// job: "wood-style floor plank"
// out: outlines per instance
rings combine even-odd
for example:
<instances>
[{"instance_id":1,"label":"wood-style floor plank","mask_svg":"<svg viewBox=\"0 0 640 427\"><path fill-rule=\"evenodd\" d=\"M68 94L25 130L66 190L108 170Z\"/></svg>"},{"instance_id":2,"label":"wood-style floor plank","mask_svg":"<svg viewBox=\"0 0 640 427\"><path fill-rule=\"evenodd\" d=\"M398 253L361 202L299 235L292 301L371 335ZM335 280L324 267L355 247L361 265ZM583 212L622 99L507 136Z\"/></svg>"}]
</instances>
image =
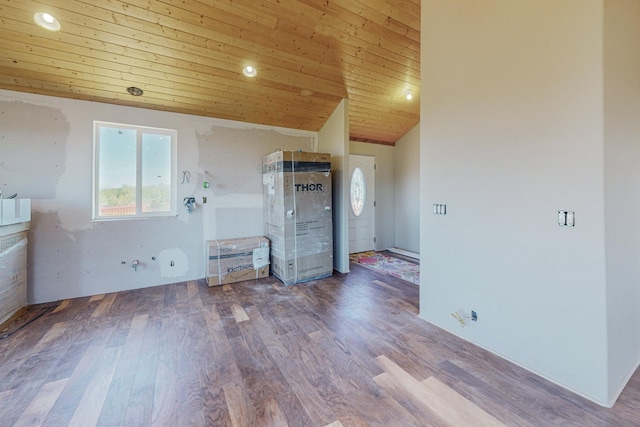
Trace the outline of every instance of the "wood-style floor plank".
<instances>
[{"instance_id":1,"label":"wood-style floor plank","mask_svg":"<svg viewBox=\"0 0 640 427\"><path fill-rule=\"evenodd\" d=\"M161 319L161 334L158 345L157 354L157 362L154 392L152 404L151 423L152 426L159 426L178 425L177 417L179 390L177 390L177 378L180 373L174 361L175 348L177 345L177 339L174 330L174 323L171 315ZM173 285L166 288L173 290Z\"/></svg>"},{"instance_id":2,"label":"wood-style floor plank","mask_svg":"<svg viewBox=\"0 0 640 427\"><path fill-rule=\"evenodd\" d=\"M352 264L351 273L287 287L273 277L209 288L203 280L61 301L52 305L29 308L34 321L0 342L0 425L165 426L436 426L477 425L488 426L640 426L640 372L634 375L613 409L603 408L417 318L420 289L411 283Z\"/></svg>"},{"instance_id":3,"label":"wood-style floor plank","mask_svg":"<svg viewBox=\"0 0 640 427\"><path fill-rule=\"evenodd\" d=\"M125 416L125 425L143 425L147 424L147 420L151 419L152 407L156 381L158 355L156 351L160 337L161 329L161 319L157 318L148 318L145 326L144 335L140 350L140 354L131 391L131 395Z\"/></svg>"},{"instance_id":4,"label":"wood-style floor plank","mask_svg":"<svg viewBox=\"0 0 640 427\"><path fill-rule=\"evenodd\" d=\"M381 387L401 404L407 411L411 413L425 425L436 427L447 427L452 424L446 422L431 411L428 406L421 403L413 394L410 389L402 385L400 381L391 374L386 371L374 377L374 379Z\"/></svg>"},{"instance_id":5,"label":"wood-style floor plank","mask_svg":"<svg viewBox=\"0 0 640 427\"><path fill-rule=\"evenodd\" d=\"M142 342L147 324L148 320L148 314L138 314L128 321L129 326L129 330L125 341L122 345L114 348L119 348L121 352L117 362L116 370L110 383L102 409L98 419L98 425L124 425L125 420L132 396L132 391L141 351Z\"/></svg>"},{"instance_id":6,"label":"wood-style floor plank","mask_svg":"<svg viewBox=\"0 0 640 427\"><path fill-rule=\"evenodd\" d=\"M120 348L105 349L101 356L101 359L97 362L98 367L90 379L84 394L75 410L73 417L69 423L69 426L78 427L85 427L96 426L113 377L121 351Z\"/></svg>"},{"instance_id":7,"label":"wood-style floor plank","mask_svg":"<svg viewBox=\"0 0 640 427\"><path fill-rule=\"evenodd\" d=\"M95 318L103 316L109 311L111 307L117 296L116 292L107 295L101 299L99 304L91 314L91 316Z\"/></svg>"},{"instance_id":8,"label":"wood-style floor plank","mask_svg":"<svg viewBox=\"0 0 640 427\"><path fill-rule=\"evenodd\" d=\"M232 304L231 309L234 317L237 323L245 322L246 321L250 320L250 319L246 312L241 305L237 304Z\"/></svg>"},{"instance_id":9,"label":"wood-style floor plank","mask_svg":"<svg viewBox=\"0 0 640 427\"><path fill-rule=\"evenodd\" d=\"M394 287L382 281L378 280L373 280L372 283L376 284L385 288L392 291L393 292L397 292L397 289Z\"/></svg>"},{"instance_id":10,"label":"wood-style floor plank","mask_svg":"<svg viewBox=\"0 0 640 427\"><path fill-rule=\"evenodd\" d=\"M13 427L32 426L41 426L43 423L48 413L56 401L66 384L67 379L63 379L44 384L30 403L15 423Z\"/></svg>"},{"instance_id":11,"label":"wood-style floor plank","mask_svg":"<svg viewBox=\"0 0 640 427\"><path fill-rule=\"evenodd\" d=\"M52 311L52 314L54 314L64 310L72 304L72 300L68 299L64 300Z\"/></svg>"},{"instance_id":12,"label":"wood-style floor plank","mask_svg":"<svg viewBox=\"0 0 640 427\"><path fill-rule=\"evenodd\" d=\"M249 425L248 405L244 394L241 388L235 383L228 383L223 385L224 396L232 427L240 427Z\"/></svg>"},{"instance_id":13,"label":"wood-style floor plank","mask_svg":"<svg viewBox=\"0 0 640 427\"><path fill-rule=\"evenodd\" d=\"M94 295L90 297L89 302L90 303L96 301L100 301L104 298L105 294L100 294L98 295Z\"/></svg>"},{"instance_id":14,"label":"wood-style floor plank","mask_svg":"<svg viewBox=\"0 0 640 427\"><path fill-rule=\"evenodd\" d=\"M87 389L96 372L101 372L99 363L103 355L110 332L111 331L107 331L88 346L81 357L67 381L63 390L45 420L45 425L69 425L75 412L78 408Z\"/></svg>"},{"instance_id":15,"label":"wood-style floor plank","mask_svg":"<svg viewBox=\"0 0 640 427\"><path fill-rule=\"evenodd\" d=\"M15 390L8 390L0 392L0 401L5 401L7 400L13 395L14 391Z\"/></svg>"},{"instance_id":16,"label":"wood-style floor plank","mask_svg":"<svg viewBox=\"0 0 640 427\"><path fill-rule=\"evenodd\" d=\"M41 351L45 348L50 346L52 342L60 338L65 332L67 328L66 322L59 322L54 324L40 340L36 344L33 350L34 353L37 353Z\"/></svg>"},{"instance_id":17,"label":"wood-style floor plank","mask_svg":"<svg viewBox=\"0 0 640 427\"><path fill-rule=\"evenodd\" d=\"M503 424L477 406L468 401L433 377L428 378L421 382L415 379L407 372L385 356L380 356L376 359L397 385L406 389L411 395L415 399L443 420L455 425L469 425L475 423L489 427L505 427Z\"/></svg>"}]
</instances>

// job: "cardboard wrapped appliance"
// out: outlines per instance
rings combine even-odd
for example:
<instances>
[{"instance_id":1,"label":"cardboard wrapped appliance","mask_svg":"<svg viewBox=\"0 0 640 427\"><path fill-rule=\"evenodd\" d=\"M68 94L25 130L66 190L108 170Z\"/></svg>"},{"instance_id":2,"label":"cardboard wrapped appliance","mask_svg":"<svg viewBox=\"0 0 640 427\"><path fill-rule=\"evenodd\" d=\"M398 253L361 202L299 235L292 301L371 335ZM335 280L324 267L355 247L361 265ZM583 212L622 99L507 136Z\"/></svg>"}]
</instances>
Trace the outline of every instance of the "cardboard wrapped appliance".
<instances>
[{"instance_id":1,"label":"cardboard wrapped appliance","mask_svg":"<svg viewBox=\"0 0 640 427\"><path fill-rule=\"evenodd\" d=\"M263 174L265 234L271 241L271 269L273 274L286 284L292 284L330 276L333 272L333 250L331 158L329 154L294 151L278 151L263 157Z\"/></svg>"},{"instance_id":2,"label":"cardboard wrapped appliance","mask_svg":"<svg viewBox=\"0 0 640 427\"><path fill-rule=\"evenodd\" d=\"M206 281L209 286L215 286L265 277L269 276L269 240L264 237L249 237L235 239L211 240L206 242L206 269Z\"/></svg>"}]
</instances>

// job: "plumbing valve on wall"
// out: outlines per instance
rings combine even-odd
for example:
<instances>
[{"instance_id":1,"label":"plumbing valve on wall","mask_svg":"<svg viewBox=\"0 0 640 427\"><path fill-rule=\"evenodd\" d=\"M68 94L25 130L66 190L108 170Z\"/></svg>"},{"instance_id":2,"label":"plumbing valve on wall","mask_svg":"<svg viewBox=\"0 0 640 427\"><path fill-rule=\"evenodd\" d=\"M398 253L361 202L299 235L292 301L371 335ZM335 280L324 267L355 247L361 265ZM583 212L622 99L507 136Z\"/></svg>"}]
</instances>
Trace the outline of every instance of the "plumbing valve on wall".
<instances>
[{"instance_id":1,"label":"plumbing valve on wall","mask_svg":"<svg viewBox=\"0 0 640 427\"><path fill-rule=\"evenodd\" d=\"M196 207L197 207L196 198L192 196L188 196L183 198L183 204L187 210L189 214L195 211ZM210 182L211 176L209 172L205 171L202 185L205 190L210 187ZM191 172L187 170L183 170L182 185L191 183ZM202 203L206 203L207 199L206 197L202 197Z\"/></svg>"},{"instance_id":2,"label":"plumbing valve on wall","mask_svg":"<svg viewBox=\"0 0 640 427\"><path fill-rule=\"evenodd\" d=\"M456 320L460 323L461 327L465 327L467 324L467 320L470 320L474 322L477 322L478 318L477 312L473 310L472 309L470 317L463 314L462 315L458 312L455 312L451 314Z\"/></svg>"},{"instance_id":3,"label":"plumbing valve on wall","mask_svg":"<svg viewBox=\"0 0 640 427\"><path fill-rule=\"evenodd\" d=\"M185 197L183 201L183 203L186 208L188 213L192 213L195 210L196 206L196 202L195 197Z\"/></svg>"}]
</instances>

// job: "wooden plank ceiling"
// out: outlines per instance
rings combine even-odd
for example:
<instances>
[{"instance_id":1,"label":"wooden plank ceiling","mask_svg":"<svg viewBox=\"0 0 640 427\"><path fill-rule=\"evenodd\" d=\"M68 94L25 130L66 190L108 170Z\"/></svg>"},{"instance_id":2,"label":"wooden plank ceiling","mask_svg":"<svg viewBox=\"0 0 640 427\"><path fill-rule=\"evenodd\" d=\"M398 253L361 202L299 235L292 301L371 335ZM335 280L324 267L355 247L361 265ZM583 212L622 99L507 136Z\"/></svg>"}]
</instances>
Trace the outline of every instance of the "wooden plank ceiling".
<instances>
[{"instance_id":1,"label":"wooden plank ceiling","mask_svg":"<svg viewBox=\"0 0 640 427\"><path fill-rule=\"evenodd\" d=\"M350 137L355 140L393 144L419 122L420 0L45 0L0 0L0 88L70 98L132 106L315 131L320 130L341 99L350 99ZM48 12L61 22L61 31L51 33L35 25L33 17L36 12ZM259 75L250 79L241 73L245 65L255 65ZM135 98L125 91L130 85L143 89L144 95ZM406 100L405 91L412 90L413 100Z\"/></svg>"}]
</instances>

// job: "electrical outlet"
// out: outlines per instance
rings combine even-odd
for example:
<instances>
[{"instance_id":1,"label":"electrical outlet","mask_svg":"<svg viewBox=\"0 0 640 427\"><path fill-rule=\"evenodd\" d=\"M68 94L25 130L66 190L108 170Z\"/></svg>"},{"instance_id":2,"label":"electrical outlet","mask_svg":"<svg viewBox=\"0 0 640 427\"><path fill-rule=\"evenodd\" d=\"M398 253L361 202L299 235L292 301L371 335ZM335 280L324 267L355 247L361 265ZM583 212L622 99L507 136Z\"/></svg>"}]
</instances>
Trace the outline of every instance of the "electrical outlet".
<instances>
[{"instance_id":1,"label":"electrical outlet","mask_svg":"<svg viewBox=\"0 0 640 427\"><path fill-rule=\"evenodd\" d=\"M437 215L446 215L446 204L433 204L433 213Z\"/></svg>"}]
</instances>

